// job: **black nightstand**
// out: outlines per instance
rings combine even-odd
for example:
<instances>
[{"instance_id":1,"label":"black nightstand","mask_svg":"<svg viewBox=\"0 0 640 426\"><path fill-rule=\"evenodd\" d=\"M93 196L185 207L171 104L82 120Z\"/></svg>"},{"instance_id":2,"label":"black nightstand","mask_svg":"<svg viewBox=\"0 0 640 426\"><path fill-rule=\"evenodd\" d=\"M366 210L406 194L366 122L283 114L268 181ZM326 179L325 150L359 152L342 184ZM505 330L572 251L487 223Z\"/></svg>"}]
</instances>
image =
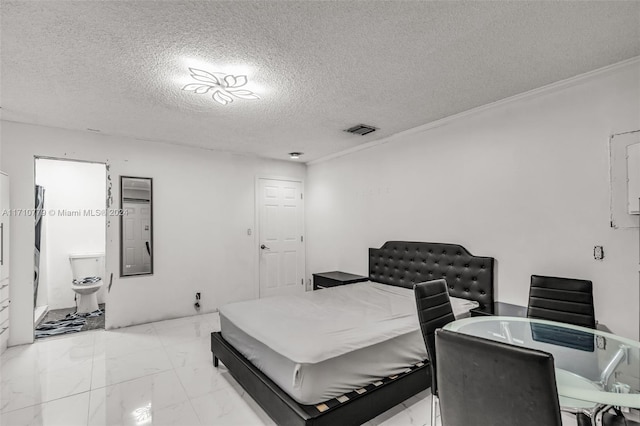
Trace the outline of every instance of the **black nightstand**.
<instances>
[{"instance_id":1,"label":"black nightstand","mask_svg":"<svg viewBox=\"0 0 640 426\"><path fill-rule=\"evenodd\" d=\"M494 302L493 306L489 305L482 308L478 308L470 310L471 315L472 317L483 316L502 316L523 317L527 317L527 307L519 305L517 305L501 302Z\"/></svg>"},{"instance_id":2,"label":"black nightstand","mask_svg":"<svg viewBox=\"0 0 640 426\"><path fill-rule=\"evenodd\" d=\"M313 274L313 288L314 290L337 286L354 283L368 281L368 277L337 271L333 271L327 272Z\"/></svg>"}]
</instances>

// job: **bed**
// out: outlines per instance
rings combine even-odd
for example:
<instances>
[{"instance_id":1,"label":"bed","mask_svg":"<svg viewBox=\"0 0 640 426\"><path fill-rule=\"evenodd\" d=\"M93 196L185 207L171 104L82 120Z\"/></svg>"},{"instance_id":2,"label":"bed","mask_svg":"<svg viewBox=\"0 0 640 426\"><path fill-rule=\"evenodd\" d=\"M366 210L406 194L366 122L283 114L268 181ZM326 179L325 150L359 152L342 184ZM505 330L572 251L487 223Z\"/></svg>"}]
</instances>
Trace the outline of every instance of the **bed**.
<instances>
[{"instance_id":1,"label":"bed","mask_svg":"<svg viewBox=\"0 0 640 426\"><path fill-rule=\"evenodd\" d=\"M222 332L212 334L211 346L215 365L222 361L231 374L273 419L278 425L298 425L361 424L428 387L430 380L426 353L417 324L412 288L415 283L442 278L446 278L451 297L464 299L456 303L458 314L469 309L468 301L474 301L483 306L493 304L494 258L474 256L461 246L454 244L390 241L378 249L369 249L369 282L353 284L309 293L296 297L282 297L236 303L220 308Z\"/></svg>"}]
</instances>

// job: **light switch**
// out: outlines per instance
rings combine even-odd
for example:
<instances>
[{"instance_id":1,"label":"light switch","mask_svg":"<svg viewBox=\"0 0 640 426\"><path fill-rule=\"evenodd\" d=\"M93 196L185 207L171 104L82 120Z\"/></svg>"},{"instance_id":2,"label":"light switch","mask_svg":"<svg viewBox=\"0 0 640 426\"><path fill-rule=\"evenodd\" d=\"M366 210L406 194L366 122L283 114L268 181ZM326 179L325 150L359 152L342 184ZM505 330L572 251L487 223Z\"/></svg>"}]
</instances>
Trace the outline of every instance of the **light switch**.
<instances>
[{"instance_id":1,"label":"light switch","mask_svg":"<svg viewBox=\"0 0 640 426\"><path fill-rule=\"evenodd\" d=\"M594 250L593 253L594 259L598 260L602 260L604 257L604 253L603 246L594 246Z\"/></svg>"}]
</instances>

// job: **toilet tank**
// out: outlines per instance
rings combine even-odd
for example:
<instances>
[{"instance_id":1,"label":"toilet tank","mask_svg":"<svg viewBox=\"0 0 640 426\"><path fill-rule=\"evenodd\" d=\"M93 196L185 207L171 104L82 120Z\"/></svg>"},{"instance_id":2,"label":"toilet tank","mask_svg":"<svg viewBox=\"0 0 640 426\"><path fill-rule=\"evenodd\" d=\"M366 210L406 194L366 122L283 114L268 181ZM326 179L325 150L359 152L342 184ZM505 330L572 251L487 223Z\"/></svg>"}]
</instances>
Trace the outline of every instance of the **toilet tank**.
<instances>
[{"instance_id":1,"label":"toilet tank","mask_svg":"<svg viewBox=\"0 0 640 426\"><path fill-rule=\"evenodd\" d=\"M104 253L83 253L81 254L70 254L69 257L72 271L73 279L78 280L88 277L98 277L103 278L104 270Z\"/></svg>"}]
</instances>

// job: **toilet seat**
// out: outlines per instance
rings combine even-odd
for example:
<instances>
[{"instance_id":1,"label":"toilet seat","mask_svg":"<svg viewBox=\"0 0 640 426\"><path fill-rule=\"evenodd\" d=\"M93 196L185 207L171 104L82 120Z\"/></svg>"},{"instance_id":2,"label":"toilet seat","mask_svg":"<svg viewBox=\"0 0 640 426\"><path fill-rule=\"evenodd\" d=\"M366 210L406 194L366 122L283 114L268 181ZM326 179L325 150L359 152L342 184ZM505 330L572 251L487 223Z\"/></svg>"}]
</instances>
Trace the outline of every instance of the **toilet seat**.
<instances>
[{"instance_id":1,"label":"toilet seat","mask_svg":"<svg viewBox=\"0 0 640 426\"><path fill-rule=\"evenodd\" d=\"M71 286L73 290L84 291L88 294L90 290L95 289L99 289L103 284L102 280L100 280L96 282L91 284L82 284L78 285L76 284L72 284Z\"/></svg>"}]
</instances>

